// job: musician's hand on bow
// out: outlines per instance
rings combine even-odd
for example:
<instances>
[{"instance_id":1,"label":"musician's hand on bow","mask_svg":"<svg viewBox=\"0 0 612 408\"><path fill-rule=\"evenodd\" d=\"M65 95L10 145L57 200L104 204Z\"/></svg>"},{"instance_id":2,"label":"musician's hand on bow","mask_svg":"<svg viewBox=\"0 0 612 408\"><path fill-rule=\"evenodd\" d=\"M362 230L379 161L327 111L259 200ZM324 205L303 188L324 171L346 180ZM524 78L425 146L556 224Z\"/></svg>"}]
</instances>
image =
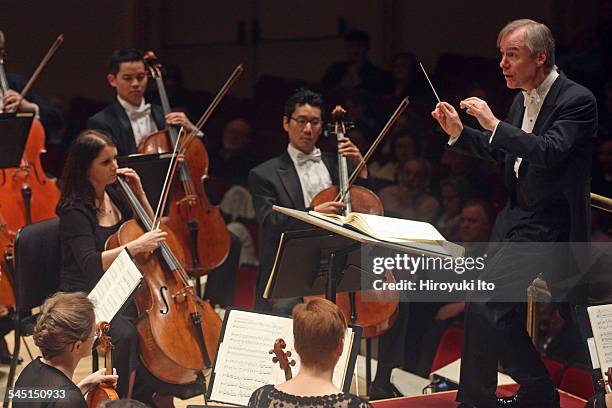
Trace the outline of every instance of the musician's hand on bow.
<instances>
[{"instance_id":1,"label":"musician's hand on bow","mask_svg":"<svg viewBox=\"0 0 612 408\"><path fill-rule=\"evenodd\" d=\"M338 153L344 155L349 160L356 166L360 166L359 165L363 159L363 157L361 153L355 144L347 137L339 138ZM367 178L368 174L366 165L364 165L360 172L359 177L363 178Z\"/></svg>"},{"instance_id":2,"label":"musician's hand on bow","mask_svg":"<svg viewBox=\"0 0 612 408\"><path fill-rule=\"evenodd\" d=\"M25 112L36 113L36 104L29 102L26 98L22 98L20 94L13 90L9 89L5 94L3 100L4 108L4 112Z\"/></svg>"},{"instance_id":3,"label":"musician's hand on bow","mask_svg":"<svg viewBox=\"0 0 612 408\"><path fill-rule=\"evenodd\" d=\"M184 112L170 112L165 118L167 124L179 127L183 127L185 131L189 134L195 131L196 132L199 130L193 125Z\"/></svg>"},{"instance_id":4,"label":"musician's hand on bow","mask_svg":"<svg viewBox=\"0 0 612 408\"><path fill-rule=\"evenodd\" d=\"M120 175L124 177L132 190L136 195L141 196L145 195L140 178L136 171L130 168L118 168L117 171L117 175Z\"/></svg>"},{"instance_id":5,"label":"musician's hand on bow","mask_svg":"<svg viewBox=\"0 0 612 408\"><path fill-rule=\"evenodd\" d=\"M330 201L318 205L313 208L313 210L318 212L332 214L340 214L342 211L346 206L344 203L335 201Z\"/></svg>"},{"instance_id":6,"label":"musician's hand on bow","mask_svg":"<svg viewBox=\"0 0 612 408\"><path fill-rule=\"evenodd\" d=\"M93 389L97 384L104 383L113 387L116 387L118 379L118 376L115 369L113 369L114 375L104 375L105 369L101 369L84 378L84 379L77 384L83 395Z\"/></svg>"},{"instance_id":7,"label":"musician's hand on bow","mask_svg":"<svg viewBox=\"0 0 612 408\"><path fill-rule=\"evenodd\" d=\"M460 102L460 108L465 109L467 113L476 118L481 126L485 129L492 132L496 127L500 120L495 117L488 105L486 101L476 97L470 97L465 99Z\"/></svg>"},{"instance_id":8,"label":"musician's hand on bow","mask_svg":"<svg viewBox=\"0 0 612 408\"><path fill-rule=\"evenodd\" d=\"M453 138L458 138L463 130L463 125L456 110L455 110L453 106L446 102L441 102L436 105L435 110L431 114L438 122L446 134Z\"/></svg>"},{"instance_id":9,"label":"musician's hand on bow","mask_svg":"<svg viewBox=\"0 0 612 408\"><path fill-rule=\"evenodd\" d=\"M167 232L165 232L160 229L156 229L145 233L135 240L131 242L126 245L131 254L146 253L151 253L159 247L161 243L165 241L167 236Z\"/></svg>"}]
</instances>

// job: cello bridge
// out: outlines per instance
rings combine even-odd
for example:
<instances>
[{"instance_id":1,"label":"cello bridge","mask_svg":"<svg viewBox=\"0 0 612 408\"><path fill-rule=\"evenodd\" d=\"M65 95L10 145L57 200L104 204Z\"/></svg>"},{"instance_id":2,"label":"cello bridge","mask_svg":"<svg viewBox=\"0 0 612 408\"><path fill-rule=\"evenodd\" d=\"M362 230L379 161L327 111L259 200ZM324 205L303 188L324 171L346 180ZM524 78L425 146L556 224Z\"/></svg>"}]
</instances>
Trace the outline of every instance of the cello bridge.
<instances>
[{"instance_id":1,"label":"cello bridge","mask_svg":"<svg viewBox=\"0 0 612 408\"><path fill-rule=\"evenodd\" d=\"M196 204L197 200L197 196L192 194L190 195L185 195L181 200L177 201L177 205L179 205L186 204L190 206L194 206Z\"/></svg>"}]
</instances>

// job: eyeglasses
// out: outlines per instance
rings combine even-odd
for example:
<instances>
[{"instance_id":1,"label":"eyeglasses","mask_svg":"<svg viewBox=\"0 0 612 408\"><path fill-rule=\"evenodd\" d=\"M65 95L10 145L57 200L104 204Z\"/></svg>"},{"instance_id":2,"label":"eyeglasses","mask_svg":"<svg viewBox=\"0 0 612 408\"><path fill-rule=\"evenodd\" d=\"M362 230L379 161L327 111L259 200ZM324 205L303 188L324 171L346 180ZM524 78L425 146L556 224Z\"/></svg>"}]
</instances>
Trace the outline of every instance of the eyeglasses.
<instances>
[{"instance_id":1,"label":"eyeglasses","mask_svg":"<svg viewBox=\"0 0 612 408\"><path fill-rule=\"evenodd\" d=\"M322 124L322 120L318 118L308 119L304 117L300 117L294 118L296 117L291 117L289 118L293 120L301 127L305 127L309 122L313 128L317 128L321 126Z\"/></svg>"}]
</instances>

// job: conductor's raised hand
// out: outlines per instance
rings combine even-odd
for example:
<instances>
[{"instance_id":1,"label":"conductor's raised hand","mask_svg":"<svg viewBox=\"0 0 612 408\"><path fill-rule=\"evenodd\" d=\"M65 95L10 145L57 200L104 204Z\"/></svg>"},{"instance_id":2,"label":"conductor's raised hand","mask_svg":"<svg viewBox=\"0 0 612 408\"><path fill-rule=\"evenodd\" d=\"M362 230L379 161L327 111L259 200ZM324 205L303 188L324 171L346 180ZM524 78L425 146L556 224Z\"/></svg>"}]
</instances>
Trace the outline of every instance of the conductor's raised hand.
<instances>
[{"instance_id":1,"label":"conductor's raised hand","mask_svg":"<svg viewBox=\"0 0 612 408\"><path fill-rule=\"evenodd\" d=\"M457 112L453 106L446 102L439 102L434 110L431 114L438 122L446 134L453 138L457 138L463 130L463 125L461 121Z\"/></svg>"},{"instance_id":2,"label":"conductor's raised hand","mask_svg":"<svg viewBox=\"0 0 612 408\"><path fill-rule=\"evenodd\" d=\"M470 97L460 101L460 108L465 109L468 114L475 117L484 129L493 132L500 120L495 117L486 101L476 97Z\"/></svg>"},{"instance_id":3,"label":"conductor's raised hand","mask_svg":"<svg viewBox=\"0 0 612 408\"><path fill-rule=\"evenodd\" d=\"M318 205L313 208L313 210L321 213L334 214L340 214L342 211L346 206L344 203L335 201L330 201Z\"/></svg>"}]
</instances>

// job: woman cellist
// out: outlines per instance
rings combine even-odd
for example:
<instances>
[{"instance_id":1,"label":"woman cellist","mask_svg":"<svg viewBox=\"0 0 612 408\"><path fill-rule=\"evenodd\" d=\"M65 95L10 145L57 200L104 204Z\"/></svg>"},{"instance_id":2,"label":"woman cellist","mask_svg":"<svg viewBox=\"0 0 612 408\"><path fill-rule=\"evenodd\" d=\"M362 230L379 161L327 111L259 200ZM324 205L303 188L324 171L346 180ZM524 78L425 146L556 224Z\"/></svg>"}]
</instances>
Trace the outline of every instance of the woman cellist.
<instances>
[{"instance_id":1,"label":"woman cellist","mask_svg":"<svg viewBox=\"0 0 612 408\"><path fill-rule=\"evenodd\" d=\"M132 211L125 199L114 185L118 175L123 175L148 212L153 213L144 193L138 175L130 168L119 169L116 162L117 150L109 137L99 131L84 130L71 145L64 170L62 194L58 206L58 212L60 219L60 236L62 247L62 269L60 279L60 290L71 292L80 291L87 292L91 291L106 269L125 247L134 255L155 250L165 239L167 234L159 230L148 232L123 246L109 250L104 250L105 240L118 230L121 224L132 217ZM131 303L124 313L113 320L111 332L117 371L120 377L118 388L119 396L128 395L128 387L139 363L138 354L138 336L132 322L138 314ZM148 391L142 390L143 394L148 395Z\"/></svg>"}]
</instances>

